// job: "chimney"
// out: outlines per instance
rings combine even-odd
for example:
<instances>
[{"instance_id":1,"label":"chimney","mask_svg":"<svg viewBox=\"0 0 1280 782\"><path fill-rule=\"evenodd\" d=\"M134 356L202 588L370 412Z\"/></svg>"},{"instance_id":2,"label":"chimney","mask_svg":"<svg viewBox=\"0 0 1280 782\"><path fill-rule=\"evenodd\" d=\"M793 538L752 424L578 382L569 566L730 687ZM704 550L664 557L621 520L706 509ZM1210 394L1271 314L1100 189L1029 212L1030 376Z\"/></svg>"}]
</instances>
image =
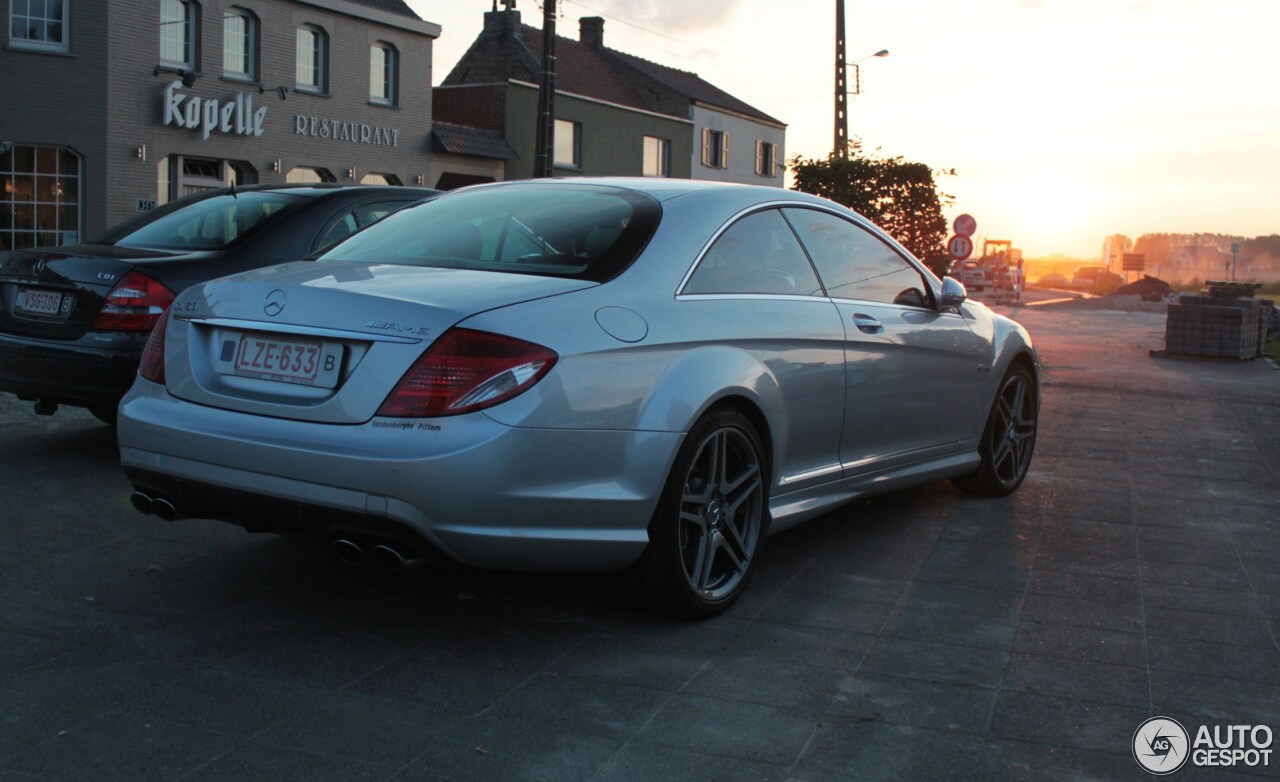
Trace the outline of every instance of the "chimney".
<instances>
[{"instance_id":1,"label":"chimney","mask_svg":"<svg viewBox=\"0 0 1280 782\"><path fill-rule=\"evenodd\" d=\"M493 37L515 37L520 34L521 26L521 16L519 11L504 9L484 13L484 24L483 35Z\"/></svg>"},{"instance_id":2,"label":"chimney","mask_svg":"<svg viewBox=\"0 0 1280 782\"><path fill-rule=\"evenodd\" d=\"M580 42L593 49L600 50L603 46L603 35L604 19L601 17L582 17L580 20Z\"/></svg>"}]
</instances>

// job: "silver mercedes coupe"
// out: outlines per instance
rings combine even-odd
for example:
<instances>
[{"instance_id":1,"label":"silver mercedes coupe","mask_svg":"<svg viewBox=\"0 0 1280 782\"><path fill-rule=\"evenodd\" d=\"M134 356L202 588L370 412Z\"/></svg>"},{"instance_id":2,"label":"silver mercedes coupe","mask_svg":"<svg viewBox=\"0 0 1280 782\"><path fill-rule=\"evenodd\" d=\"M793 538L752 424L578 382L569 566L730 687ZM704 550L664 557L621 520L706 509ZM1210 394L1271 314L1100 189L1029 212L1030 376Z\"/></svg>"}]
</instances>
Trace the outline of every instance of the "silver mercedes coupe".
<instances>
[{"instance_id":1,"label":"silver mercedes coupe","mask_svg":"<svg viewBox=\"0 0 1280 782\"><path fill-rule=\"evenodd\" d=\"M356 234L319 257L207 282L180 293L148 340L137 382L119 407L119 443L137 509L167 520L196 517L322 540L344 558L398 569L445 556L477 567L553 571L621 570L625 582L653 609L695 618L724 610L742 593L754 571L766 536L864 495L947 478L974 494L1004 495L1021 485L1033 454L1039 407L1039 367L1030 337L1020 325L966 299L962 285L938 278L862 216L820 198L780 189L673 180L575 179L502 183L455 191L402 211Z\"/></svg>"}]
</instances>

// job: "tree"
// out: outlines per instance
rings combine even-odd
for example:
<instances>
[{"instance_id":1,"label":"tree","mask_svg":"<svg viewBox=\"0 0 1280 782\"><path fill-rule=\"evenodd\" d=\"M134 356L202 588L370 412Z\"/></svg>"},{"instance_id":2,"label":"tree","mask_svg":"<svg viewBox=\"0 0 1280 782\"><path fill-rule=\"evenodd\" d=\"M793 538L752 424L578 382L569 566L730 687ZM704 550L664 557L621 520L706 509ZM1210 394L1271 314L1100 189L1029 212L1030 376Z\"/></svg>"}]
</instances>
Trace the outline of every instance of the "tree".
<instances>
[{"instance_id":1,"label":"tree","mask_svg":"<svg viewBox=\"0 0 1280 782\"><path fill-rule=\"evenodd\" d=\"M849 155L844 159L833 153L825 159L805 159L798 155L788 163L795 174L794 189L824 197L848 207L873 221L937 273L943 274L950 260L945 247L947 224L942 214L942 206L953 202L952 197L939 191L934 179L935 171L923 163L910 162L901 157L881 157L878 152L866 156L859 141L850 141ZM936 173L954 175L954 170Z\"/></svg>"}]
</instances>

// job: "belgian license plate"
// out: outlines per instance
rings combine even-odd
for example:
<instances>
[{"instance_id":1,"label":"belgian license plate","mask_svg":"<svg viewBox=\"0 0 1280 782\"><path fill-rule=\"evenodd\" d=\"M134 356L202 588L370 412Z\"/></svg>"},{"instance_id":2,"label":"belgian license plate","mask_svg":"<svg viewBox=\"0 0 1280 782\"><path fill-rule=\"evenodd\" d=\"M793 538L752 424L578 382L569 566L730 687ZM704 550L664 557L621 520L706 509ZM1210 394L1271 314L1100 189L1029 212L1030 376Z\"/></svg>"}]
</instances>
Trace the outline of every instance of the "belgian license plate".
<instances>
[{"instance_id":1,"label":"belgian license plate","mask_svg":"<svg viewBox=\"0 0 1280 782\"><path fill-rule=\"evenodd\" d=\"M238 341L227 339L222 346L222 355L235 375L324 388L336 387L341 365L342 345L317 341L284 339L262 334L241 334ZM233 350L233 356L225 356Z\"/></svg>"},{"instance_id":2,"label":"belgian license plate","mask_svg":"<svg viewBox=\"0 0 1280 782\"><path fill-rule=\"evenodd\" d=\"M74 298L69 294L64 294L60 292L27 288L18 288L15 300L15 312L22 314L31 314L52 317L69 317Z\"/></svg>"}]
</instances>

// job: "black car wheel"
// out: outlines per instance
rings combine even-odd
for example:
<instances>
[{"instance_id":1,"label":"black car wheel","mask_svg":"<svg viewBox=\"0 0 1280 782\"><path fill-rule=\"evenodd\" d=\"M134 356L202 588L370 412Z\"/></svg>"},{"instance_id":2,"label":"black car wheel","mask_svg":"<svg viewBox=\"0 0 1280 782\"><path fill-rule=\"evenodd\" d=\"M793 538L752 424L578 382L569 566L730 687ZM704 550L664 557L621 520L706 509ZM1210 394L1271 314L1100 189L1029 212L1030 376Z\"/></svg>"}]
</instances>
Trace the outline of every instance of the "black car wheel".
<instances>
[{"instance_id":1,"label":"black car wheel","mask_svg":"<svg viewBox=\"0 0 1280 782\"><path fill-rule=\"evenodd\" d=\"M676 616L695 618L711 616L725 610L740 596L754 572L767 524L768 466L759 436L749 420L736 411L721 408L706 415L692 428L677 456L649 528L650 545L628 574L643 601L656 610Z\"/></svg>"},{"instance_id":2,"label":"black car wheel","mask_svg":"<svg viewBox=\"0 0 1280 782\"><path fill-rule=\"evenodd\" d=\"M1033 454L1038 423L1038 396L1032 374L1024 365L1015 363L1005 375L992 406L979 449L981 464L974 473L953 480L954 484L964 492L985 496L1005 496L1016 490L1026 477Z\"/></svg>"}]
</instances>

